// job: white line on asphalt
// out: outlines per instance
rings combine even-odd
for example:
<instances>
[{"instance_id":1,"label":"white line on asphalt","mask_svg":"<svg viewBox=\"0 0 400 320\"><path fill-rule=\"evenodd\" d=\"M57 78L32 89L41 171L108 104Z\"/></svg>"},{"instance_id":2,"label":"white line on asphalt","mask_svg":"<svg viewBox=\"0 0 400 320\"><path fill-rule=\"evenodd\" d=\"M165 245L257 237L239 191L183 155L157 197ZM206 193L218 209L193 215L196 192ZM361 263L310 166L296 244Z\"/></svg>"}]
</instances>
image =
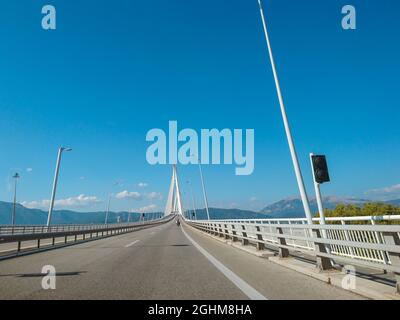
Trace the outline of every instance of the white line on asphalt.
<instances>
[{"instance_id":1,"label":"white line on asphalt","mask_svg":"<svg viewBox=\"0 0 400 320\"><path fill-rule=\"evenodd\" d=\"M140 242L140 240L136 240L132 242L126 245L125 244L125 248L126 248L130 247L139 242Z\"/></svg>"},{"instance_id":2,"label":"white line on asphalt","mask_svg":"<svg viewBox=\"0 0 400 320\"><path fill-rule=\"evenodd\" d=\"M251 286L232 271L211 255L197 243L185 232L183 228L181 230L188 239L207 259L221 272L233 283L246 295L252 300L268 300L268 299Z\"/></svg>"}]
</instances>

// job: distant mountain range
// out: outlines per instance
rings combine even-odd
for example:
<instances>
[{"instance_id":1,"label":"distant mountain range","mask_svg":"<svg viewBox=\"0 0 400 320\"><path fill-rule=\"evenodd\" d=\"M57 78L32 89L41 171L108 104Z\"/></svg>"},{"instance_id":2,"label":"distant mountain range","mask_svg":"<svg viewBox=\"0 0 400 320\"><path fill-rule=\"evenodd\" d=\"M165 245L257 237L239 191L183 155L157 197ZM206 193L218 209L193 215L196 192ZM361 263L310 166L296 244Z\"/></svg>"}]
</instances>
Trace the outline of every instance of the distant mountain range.
<instances>
[{"instance_id":1,"label":"distant mountain range","mask_svg":"<svg viewBox=\"0 0 400 320\"><path fill-rule=\"evenodd\" d=\"M393 205L400 206L400 199L395 199L397 200L393 200L385 201L385 203Z\"/></svg>"},{"instance_id":2,"label":"distant mountain range","mask_svg":"<svg viewBox=\"0 0 400 320\"><path fill-rule=\"evenodd\" d=\"M270 215L276 218L291 218L304 217L304 211L301 199L297 197L288 198L269 205L259 212ZM361 205L365 204L369 202L377 202L371 200L346 197L335 197L332 196L328 197L323 197L323 204L324 208L329 209L334 209L337 205L342 204L348 204ZM314 213L318 212L316 200L314 199L309 199L311 212ZM400 205L400 199L396 199L398 200L382 201L384 203L395 205Z\"/></svg>"},{"instance_id":3,"label":"distant mountain range","mask_svg":"<svg viewBox=\"0 0 400 320\"><path fill-rule=\"evenodd\" d=\"M258 212L248 210L234 209L211 208L209 208L210 219L261 219L272 218L272 215L270 215ZM196 209L197 219L207 219L207 214L205 209ZM190 214L194 211L190 210Z\"/></svg>"},{"instance_id":4,"label":"distant mountain range","mask_svg":"<svg viewBox=\"0 0 400 320\"><path fill-rule=\"evenodd\" d=\"M52 217L52 224L100 224L105 222L105 212L79 212L67 210L54 210ZM41 225L46 224L48 212L38 209L33 209L27 208L17 203L16 208L16 224L35 225ZM12 203L0 201L0 225L11 224L12 207ZM119 216L121 221L127 221L129 213L124 211L122 212L110 212L108 219L109 223L116 223ZM140 213L131 213L131 221L136 221L140 218Z\"/></svg>"},{"instance_id":5,"label":"distant mountain range","mask_svg":"<svg viewBox=\"0 0 400 320\"><path fill-rule=\"evenodd\" d=\"M278 201L266 207L259 212L249 210L214 208L209 208L210 219L250 219L283 218L295 218L304 217L304 209L300 198L294 197ZM52 224L100 224L105 222L105 212L79 212L68 210L54 210L52 220ZM27 208L17 203L16 210L16 224L35 225L42 225L46 223L47 219L47 211ZM324 208L333 209L339 204L348 204L361 205L373 201L365 199L332 197L323 197L323 202ZM0 201L0 225L11 224L12 203ZM121 222L127 222L129 213L125 211L121 212L110 212L108 221L115 224L119 218ZM207 219L206 209L196 209L197 219ZM314 214L318 211L315 199L310 199L310 205L311 209ZM385 201L384 203L400 206L400 199ZM131 213L131 221L136 221L140 218L140 213ZM152 215L152 213L147 213L146 217Z\"/></svg>"}]
</instances>

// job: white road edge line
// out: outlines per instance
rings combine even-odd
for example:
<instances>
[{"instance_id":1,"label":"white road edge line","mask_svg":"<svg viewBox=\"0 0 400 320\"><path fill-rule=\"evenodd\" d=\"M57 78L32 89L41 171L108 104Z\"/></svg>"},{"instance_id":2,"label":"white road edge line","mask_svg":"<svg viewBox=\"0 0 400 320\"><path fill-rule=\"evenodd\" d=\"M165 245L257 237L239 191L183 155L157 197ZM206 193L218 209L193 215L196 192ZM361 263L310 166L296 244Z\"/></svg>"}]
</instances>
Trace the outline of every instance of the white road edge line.
<instances>
[{"instance_id":1,"label":"white road edge line","mask_svg":"<svg viewBox=\"0 0 400 320\"><path fill-rule=\"evenodd\" d=\"M225 266L219 261L211 255L196 242L185 232L182 227L182 232L187 238L206 258L221 272L234 284L246 295L252 300L268 300L268 299L251 286L232 271Z\"/></svg>"},{"instance_id":2,"label":"white road edge line","mask_svg":"<svg viewBox=\"0 0 400 320\"><path fill-rule=\"evenodd\" d=\"M125 248L126 248L130 247L139 242L140 242L140 240L136 240L132 242L126 245L125 244Z\"/></svg>"}]
</instances>

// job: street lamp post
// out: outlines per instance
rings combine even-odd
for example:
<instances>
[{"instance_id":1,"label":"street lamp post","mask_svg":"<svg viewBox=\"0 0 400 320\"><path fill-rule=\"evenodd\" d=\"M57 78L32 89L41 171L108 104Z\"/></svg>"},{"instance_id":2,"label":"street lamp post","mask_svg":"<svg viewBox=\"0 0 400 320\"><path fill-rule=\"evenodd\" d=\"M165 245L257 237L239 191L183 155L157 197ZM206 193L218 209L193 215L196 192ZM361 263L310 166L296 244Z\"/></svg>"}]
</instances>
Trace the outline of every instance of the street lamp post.
<instances>
[{"instance_id":1,"label":"street lamp post","mask_svg":"<svg viewBox=\"0 0 400 320\"><path fill-rule=\"evenodd\" d=\"M199 158L197 156L197 160L199 168L201 182L203 194L204 204L205 202L205 207L207 215L207 219L210 220L210 217L208 205L208 201L206 192L205 187L203 175L202 171L201 162ZM191 154L191 157L195 157L195 155L193 154Z\"/></svg>"},{"instance_id":2,"label":"street lamp post","mask_svg":"<svg viewBox=\"0 0 400 320\"><path fill-rule=\"evenodd\" d=\"M18 173L14 173L16 174L12 177L15 179L14 188L14 197L13 202L12 219L12 226L16 225L15 224L16 214L16 203L17 185L17 181L20 177Z\"/></svg>"},{"instance_id":3,"label":"street lamp post","mask_svg":"<svg viewBox=\"0 0 400 320\"><path fill-rule=\"evenodd\" d=\"M203 175L200 161L198 161L200 174L201 182L202 186L203 194L205 205L207 216L208 220L210 220L209 208L208 207L208 201L206 192L205 188Z\"/></svg>"},{"instance_id":4,"label":"street lamp post","mask_svg":"<svg viewBox=\"0 0 400 320\"><path fill-rule=\"evenodd\" d=\"M306 217L309 224L312 224L312 216L307 195L305 188L304 183L297 156L291 132L285 109L284 103L274 59L271 45L264 16L261 0L258 0L263 27L267 44L270 59L274 78L278 97L285 129L288 142L293 164L298 186L300 193Z\"/></svg>"},{"instance_id":5,"label":"street lamp post","mask_svg":"<svg viewBox=\"0 0 400 320\"><path fill-rule=\"evenodd\" d=\"M105 221L105 225L109 224L108 223L108 221L110 206L111 198L111 194L109 194L107 205L106 212Z\"/></svg>"},{"instance_id":6,"label":"street lamp post","mask_svg":"<svg viewBox=\"0 0 400 320\"><path fill-rule=\"evenodd\" d=\"M195 202L193 192L192 186L189 180L187 182L189 185L191 195L193 210L195 217L196 220L197 218L197 213L195 207ZM190 217L189 218L190 220Z\"/></svg>"},{"instance_id":7,"label":"street lamp post","mask_svg":"<svg viewBox=\"0 0 400 320\"><path fill-rule=\"evenodd\" d=\"M47 223L47 227L50 226L51 222L52 215L57 186L59 172L62 155L62 152L65 151L71 151L72 149L70 148L60 147L58 151L57 161L56 166L53 184L52 194L50 204L48 215Z\"/></svg>"}]
</instances>

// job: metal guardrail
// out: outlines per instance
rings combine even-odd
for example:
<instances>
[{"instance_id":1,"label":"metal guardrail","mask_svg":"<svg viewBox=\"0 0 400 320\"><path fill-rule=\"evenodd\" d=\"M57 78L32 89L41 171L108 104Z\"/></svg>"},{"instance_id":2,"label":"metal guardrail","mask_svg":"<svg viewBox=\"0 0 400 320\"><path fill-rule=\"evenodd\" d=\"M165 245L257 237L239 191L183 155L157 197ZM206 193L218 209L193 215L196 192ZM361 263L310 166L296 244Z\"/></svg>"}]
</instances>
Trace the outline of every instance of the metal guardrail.
<instances>
[{"instance_id":1,"label":"metal guardrail","mask_svg":"<svg viewBox=\"0 0 400 320\"><path fill-rule=\"evenodd\" d=\"M150 223L153 221L147 221L143 222L124 223L114 224L88 224L66 225L53 225L48 227L41 225L21 225L11 226L7 225L3 226L0 226L0 236L5 235L33 234L44 233L66 232L75 231L92 231L100 229L109 228L118 228L134 226L141 225L144 223Z\"/></svg>"},{"instance_id":2,"label":"metal guardrail","mask_svg":"<svg viewBox=\"0 0 400 320\"><path fill-rule=\"evenodd\" d=\"M84 241L88 235L89 239L105 237L133 231L144 227L161 224L171 220L175 217L171 215L161 219L146 221L130 223L91 225L55 225L47 227L47 226L0 226L0 244L9 243L17 243L17 253L21 251L21 243L25 241L37 241L37 248L41 248L41 240L46 239L52 239L52 244L54 247L56 238L64 238L64 242L65 244L69 243L68 238L72 236L74 243L78 241L78 236L82 236Z\"/></svg>"},{"instance_id":3,"label":"metal guardrail","mask_svg":"<svg viewBox=\"0 0 400 320\"><path fill-rule=\"evenodd\" d=\"M332 261L337 261L352 265L356 265L394 272L397 280L397 290L400 294L400 224L392 225L375 224L374 221L395 220L400 220L400 216L387 216L385 217L349 217L327 218L327 224L323 225L318 224L308 225L306 219L286 219L212 220L185 220L189 225L206 232L235 241L241 241L243 245L255 244L260 251L267 245L278 248L280 257L289 257L289 249L307 253L316 257L318 266L323 270L332 268ZM364 221L366 224L346 224L352 221Z\"/></svg>"},{"instance_id":4,"label":"metal guardrail","mask_svg":"<svg viewBox=\"0 0 400 320\"><path fill-rule=\"evenodd\" d=\"M330 245L331 253L347 257L365 260L379 263L388 264L388 255L381 251L368 250L339 245ZM364 216L342 217L330 217L326 218L326 223L339 223L343 225L358 223L370 225L375 225L384 222L395 222L400 225L400 215L387 215L385 216ZM367 233L359 231L348 230L344 231L336 230L328 230L323 232L328 239L348 241L356 241L363 238L367 239L372 243L383 243L382 235L377 232L371 232ZM269 225L285 224L294 225L302 225L307 224L307 219L303 218L288 218L286 219L237 219L223 220L224 222L235 223L245 223ZM314 250L314 245L311 241L302 240L288 239L288 245L298 249L305 249L310 251ZM286 231L292 235L304 236L307 237L307 233L303 230L290 228ZM273 237L266 237L272 243L278 243L277 239ZM319 223L319 218L313 218L314 223ZM256 239L255 235L250 233L249 237Z\"/></svg>"}]
</instances>

